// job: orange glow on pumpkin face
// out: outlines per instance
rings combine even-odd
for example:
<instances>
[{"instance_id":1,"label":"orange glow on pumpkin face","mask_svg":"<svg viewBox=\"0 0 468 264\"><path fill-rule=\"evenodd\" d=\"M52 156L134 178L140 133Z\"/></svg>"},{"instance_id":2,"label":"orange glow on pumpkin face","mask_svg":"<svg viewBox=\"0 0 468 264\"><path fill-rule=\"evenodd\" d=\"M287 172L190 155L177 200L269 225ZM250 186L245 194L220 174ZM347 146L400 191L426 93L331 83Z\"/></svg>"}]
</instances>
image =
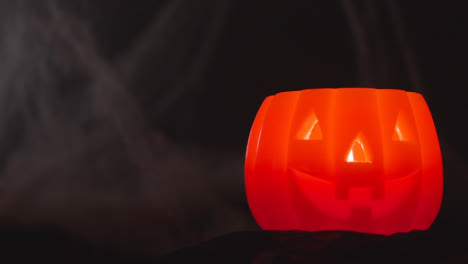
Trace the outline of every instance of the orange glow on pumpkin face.
<instances>
[{"instance_id":1,"label":"orange glow on pumpkin face","mask_svg":"<svg viewBox=\"0 0 468 264\"><path fill-rule=\"evenodd\" d=\"M438 214L442 198L442 164L437 136L430 112L422 96L418 94L399 90L363 88L342 88L338 89L315 89L281 93L267 98L262 105L253 124L247 149L245 172L246 190L250 208L259 225L265 229L287 230L296 229L311 231L330 230L345 230L381 234L428 229Z\"/></svg>"}]
</instances>

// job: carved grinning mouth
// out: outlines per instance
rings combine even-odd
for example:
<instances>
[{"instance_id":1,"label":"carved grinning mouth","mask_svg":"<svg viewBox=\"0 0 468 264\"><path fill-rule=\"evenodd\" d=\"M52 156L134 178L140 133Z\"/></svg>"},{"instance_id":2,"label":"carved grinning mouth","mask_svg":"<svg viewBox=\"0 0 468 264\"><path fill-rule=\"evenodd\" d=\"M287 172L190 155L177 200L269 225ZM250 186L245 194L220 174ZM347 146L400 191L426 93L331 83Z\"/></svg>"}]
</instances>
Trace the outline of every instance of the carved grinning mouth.
<instances>
[{"instance_id":1,"label":"carved grinning mouth","mask_svg":"<svg viewBox=\"0 0 468 264\"><path fill-rule=\"evenodd\" d=\"M372 219L378 220L396 211L408 198L415 189L421 173L419 169L411 173L404 177L393 179L386 179L384 185L384 198L379 200L372 198L372 192L375 187L371 186L367 187L349 187L349 198L341 200L336 198L336 188L335 184L322 178L316 177L297 169L290 169L294 183L295 183L311 205L318 209L324 214L337 219L347 220L351 220L353 210L364 208L370 210Z\"/></svg>"}]
</instances>

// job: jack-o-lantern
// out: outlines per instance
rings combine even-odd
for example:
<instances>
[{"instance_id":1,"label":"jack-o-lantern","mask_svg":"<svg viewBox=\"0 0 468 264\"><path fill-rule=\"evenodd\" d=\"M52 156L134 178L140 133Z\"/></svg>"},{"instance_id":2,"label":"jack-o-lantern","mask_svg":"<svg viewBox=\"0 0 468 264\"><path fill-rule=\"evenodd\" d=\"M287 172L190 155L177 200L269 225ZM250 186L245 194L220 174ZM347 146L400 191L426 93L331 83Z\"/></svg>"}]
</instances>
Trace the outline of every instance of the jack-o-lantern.
<instances>
[{"instance_id":1,"label":"jack-o-lantern","mask_svg":"<svg viewBox=\"0 0 468 264\"><path fill-rule=\"evenodd\" d=\"M388 89L358 88L313 89L280 93L265 99L257 114L250 133L246 154L245 175L246 192L250 209L260 227L272 230L304 230L308 231L341 230L380 234L389 234L428 229L436 218L441 205L443 180L442 163L438 139L430 111L423 97L417 93Z\"/></svg>"}]
</instances>

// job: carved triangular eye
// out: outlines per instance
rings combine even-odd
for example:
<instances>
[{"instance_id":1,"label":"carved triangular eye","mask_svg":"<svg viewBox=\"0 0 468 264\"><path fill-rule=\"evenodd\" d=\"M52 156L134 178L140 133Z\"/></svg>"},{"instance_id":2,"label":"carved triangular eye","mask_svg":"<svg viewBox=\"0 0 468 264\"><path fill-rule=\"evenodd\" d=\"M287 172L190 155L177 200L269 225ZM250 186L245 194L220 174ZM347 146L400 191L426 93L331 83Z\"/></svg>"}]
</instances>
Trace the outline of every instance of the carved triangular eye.
<instances>
[{"instance_id":1,"label":"carved triangular eye","mask_svg":"<svg viewBox=\"0 0 468 264\"><path fill-rule=\"evenodd\" d=\"M312 113L306 120L301 127L296 136L297 139L304 140L321 140L323 137L320 125L315 113Z\"/></svg>"},{"instance_id":2,"label":"carved triangular eye","mask_svg":"<svg viewBox=\"0 0 468 264\"><path fill-rule=\"evenodd\" d=\"M370 159L369 154L366 149L366 147L363 142L361 138L361 136L357 136L353 142L349 151L346 157L346 161L349 163L369 163L373 162Z\"/></svg>"},{"instance_id":3,"label":"carved triangular eye","mask_svg":"<svg viewBox=\"0 0 468 264\"><path fill-rule=\"evenodd\" d=\"M392 139L395 141L410 141L410 136L407 130L409 129L408 124L407 126L408 120L405 119L403 114L400 112L398 115L393 134Z\"/></svg>"}]
</instances>

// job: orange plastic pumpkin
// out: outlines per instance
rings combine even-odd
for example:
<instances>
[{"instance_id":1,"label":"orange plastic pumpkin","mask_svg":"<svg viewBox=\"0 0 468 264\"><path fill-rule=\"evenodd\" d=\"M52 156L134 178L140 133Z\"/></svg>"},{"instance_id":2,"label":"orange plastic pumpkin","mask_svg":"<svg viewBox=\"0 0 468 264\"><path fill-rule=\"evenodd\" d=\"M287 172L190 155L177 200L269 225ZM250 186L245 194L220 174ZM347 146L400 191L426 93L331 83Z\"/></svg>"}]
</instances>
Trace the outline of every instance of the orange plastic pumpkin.
<instances>
[{"instance_id":1,"label":"orange plastic pumpkin","mask_svg":"<svg viewBox=\"0 0 468 264\"><path fill-rule=\"evenodd\" d=\"M438 139L430 111L423 97L417 93L388 89L358 88L328 88L278 93L265 99L257 114L250 133L246 154L245 175L246 192L250 209L257 222L263 229L278 230L304 230L308 231L341 230L380 234L389 234L428 229L438 214L442 199L443 180L442 163Z\"/></svg>"}]
</instances>

